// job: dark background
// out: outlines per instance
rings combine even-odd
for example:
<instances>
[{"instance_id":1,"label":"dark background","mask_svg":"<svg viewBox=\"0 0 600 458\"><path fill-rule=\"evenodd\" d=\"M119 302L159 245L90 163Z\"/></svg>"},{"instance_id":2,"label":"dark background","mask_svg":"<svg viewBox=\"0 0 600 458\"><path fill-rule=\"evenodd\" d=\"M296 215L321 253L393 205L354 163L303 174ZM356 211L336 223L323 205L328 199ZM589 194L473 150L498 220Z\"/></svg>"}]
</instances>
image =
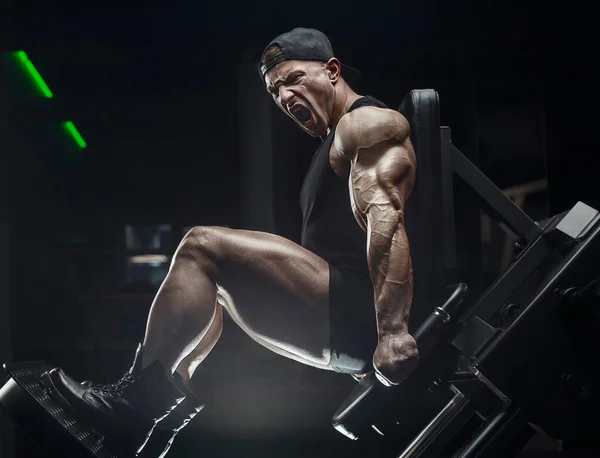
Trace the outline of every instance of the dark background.
<instances>
[{"instance_id":1,"label":"dark background","mask_svg":"<svg viewBox=\"0 0 600 458\"><path fill-rule=\"evenodd\" d=\"M3 360L49 359L77 377L108 381L125 371L144 329L146 317L157 283L126 282L127 253L123 226L172 225L158 252L170 255L186 227L197 225L222 225L271 231L299 240L298 189L317 141L306 136L276 109L262 87L254 65L263 47L276 35L297 26L316 27L328 34L341 61L359 68L364 73L359 93L373 95L395 108L411 88L434 88L440 92L443 124L452 127L453 143L502 189L535 181L542 189L521 202L535 220L569 209L578 199L599 208L594 161L599 146L596 131L596 40L592 14L585 5L518 2L425 1L421 2L186 2L178 0L163 4L4 0L0 14L4 51L25 50L56 96L52 100L39 97L6 52L3 56L0 90L0 251L1 255L0 312ZM335 456L354 451L330 426L330 416L354 384L351 379L299 365L261 349L227 320L222 340L200 369L209 405L177 443L174 455L192 449L205 456ZM505 240L482 218L481 225L458 221L458 231L476 240L477 247L460 255L473 260L477 283L487 283L503 266ZM16 456L44 456L19 434L13 442L5 434L0 445L16 448ZM72 119L89 145L79 150L58 126L65 119Z\"/></svg>"}]
</instances>

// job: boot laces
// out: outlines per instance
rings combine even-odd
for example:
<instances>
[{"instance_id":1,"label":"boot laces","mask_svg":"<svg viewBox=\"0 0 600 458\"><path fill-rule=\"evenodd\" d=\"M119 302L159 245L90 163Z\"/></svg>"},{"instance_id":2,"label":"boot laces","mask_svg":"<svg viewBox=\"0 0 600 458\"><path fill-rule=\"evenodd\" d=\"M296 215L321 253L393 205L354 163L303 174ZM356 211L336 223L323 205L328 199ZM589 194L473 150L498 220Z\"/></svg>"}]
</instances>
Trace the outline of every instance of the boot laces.
<instances>
[{"instance_id":1,"label":"boot laces","mask_svg":"<svg viewBox=\"0 0 600 458\"><path fill-rule=\"evenodd\" d=\"M118 396L122 395L123 391L131 385L138 378L127 371L121 379L116 382L114 382L102 385L96 385L92 387L92 391L103 395L107 395Z\"/></svg>"}]
</instances>

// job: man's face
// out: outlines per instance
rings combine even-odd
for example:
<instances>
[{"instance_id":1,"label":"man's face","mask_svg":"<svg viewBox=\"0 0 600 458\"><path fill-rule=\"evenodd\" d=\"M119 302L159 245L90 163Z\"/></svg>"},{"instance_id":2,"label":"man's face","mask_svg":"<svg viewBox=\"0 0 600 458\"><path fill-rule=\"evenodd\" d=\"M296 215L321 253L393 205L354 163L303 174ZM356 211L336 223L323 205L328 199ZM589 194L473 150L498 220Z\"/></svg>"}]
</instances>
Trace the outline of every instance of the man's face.
<instances>
[{"instance_id":1,"label":"man's face","mask_svg":"<svg viewBox=\"0 0 600 458\"><path fill-rule=\"evenodd\" d=\"M322 137L326 135L332 116L334 100L334 94L335 68L333 74L329 65L321 62L291 60L279 63L266 74L265 79L267 90L272 96L278 106L309 134L315 137Z\"/></svg>"}]
</instances>

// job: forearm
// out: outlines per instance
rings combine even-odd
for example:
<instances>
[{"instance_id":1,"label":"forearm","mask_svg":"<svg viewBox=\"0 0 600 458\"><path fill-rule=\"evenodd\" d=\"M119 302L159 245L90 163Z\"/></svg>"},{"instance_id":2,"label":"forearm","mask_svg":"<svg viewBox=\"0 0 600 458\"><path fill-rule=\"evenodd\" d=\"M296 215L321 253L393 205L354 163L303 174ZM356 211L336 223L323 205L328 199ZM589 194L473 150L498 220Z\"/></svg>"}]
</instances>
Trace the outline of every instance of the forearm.
<instances>
[{"instance_id":1,"label":"forearm","mask_svg":"<svg viewBox=\"0 0 600 458\"><path fill-rule=\"evenodd\" d=\"M372 281L374 286L375 304L379 338L380 340L408 332L408 323L413 293L413 281L412 266L408 240L405 229L402 211L387 210L380 215L372 215L369 219L369 241L368 258Z\"/></svg>"}]
</instances>

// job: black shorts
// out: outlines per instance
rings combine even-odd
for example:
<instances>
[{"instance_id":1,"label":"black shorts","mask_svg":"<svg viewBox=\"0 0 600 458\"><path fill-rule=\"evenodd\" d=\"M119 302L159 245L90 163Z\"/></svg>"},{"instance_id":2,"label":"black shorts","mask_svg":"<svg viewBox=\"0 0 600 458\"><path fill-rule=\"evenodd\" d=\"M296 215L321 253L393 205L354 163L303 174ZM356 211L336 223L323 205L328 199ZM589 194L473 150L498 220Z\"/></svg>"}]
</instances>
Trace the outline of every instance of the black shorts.
<instances>
[{"instance_id":1,"label":"black shorts","mask_svg":"<svg viewBox=\"0 0 600 458\"><path fill-rule=\"evenodd\" d=\"M330 265L329 270L330 277L329 284L330 334L331 360L329 366L337 372L352 374L368 372L373 369L372 359L377 343L377 330L372 281L368 276L356 273Z\"/></svg>"}]
</instances>

